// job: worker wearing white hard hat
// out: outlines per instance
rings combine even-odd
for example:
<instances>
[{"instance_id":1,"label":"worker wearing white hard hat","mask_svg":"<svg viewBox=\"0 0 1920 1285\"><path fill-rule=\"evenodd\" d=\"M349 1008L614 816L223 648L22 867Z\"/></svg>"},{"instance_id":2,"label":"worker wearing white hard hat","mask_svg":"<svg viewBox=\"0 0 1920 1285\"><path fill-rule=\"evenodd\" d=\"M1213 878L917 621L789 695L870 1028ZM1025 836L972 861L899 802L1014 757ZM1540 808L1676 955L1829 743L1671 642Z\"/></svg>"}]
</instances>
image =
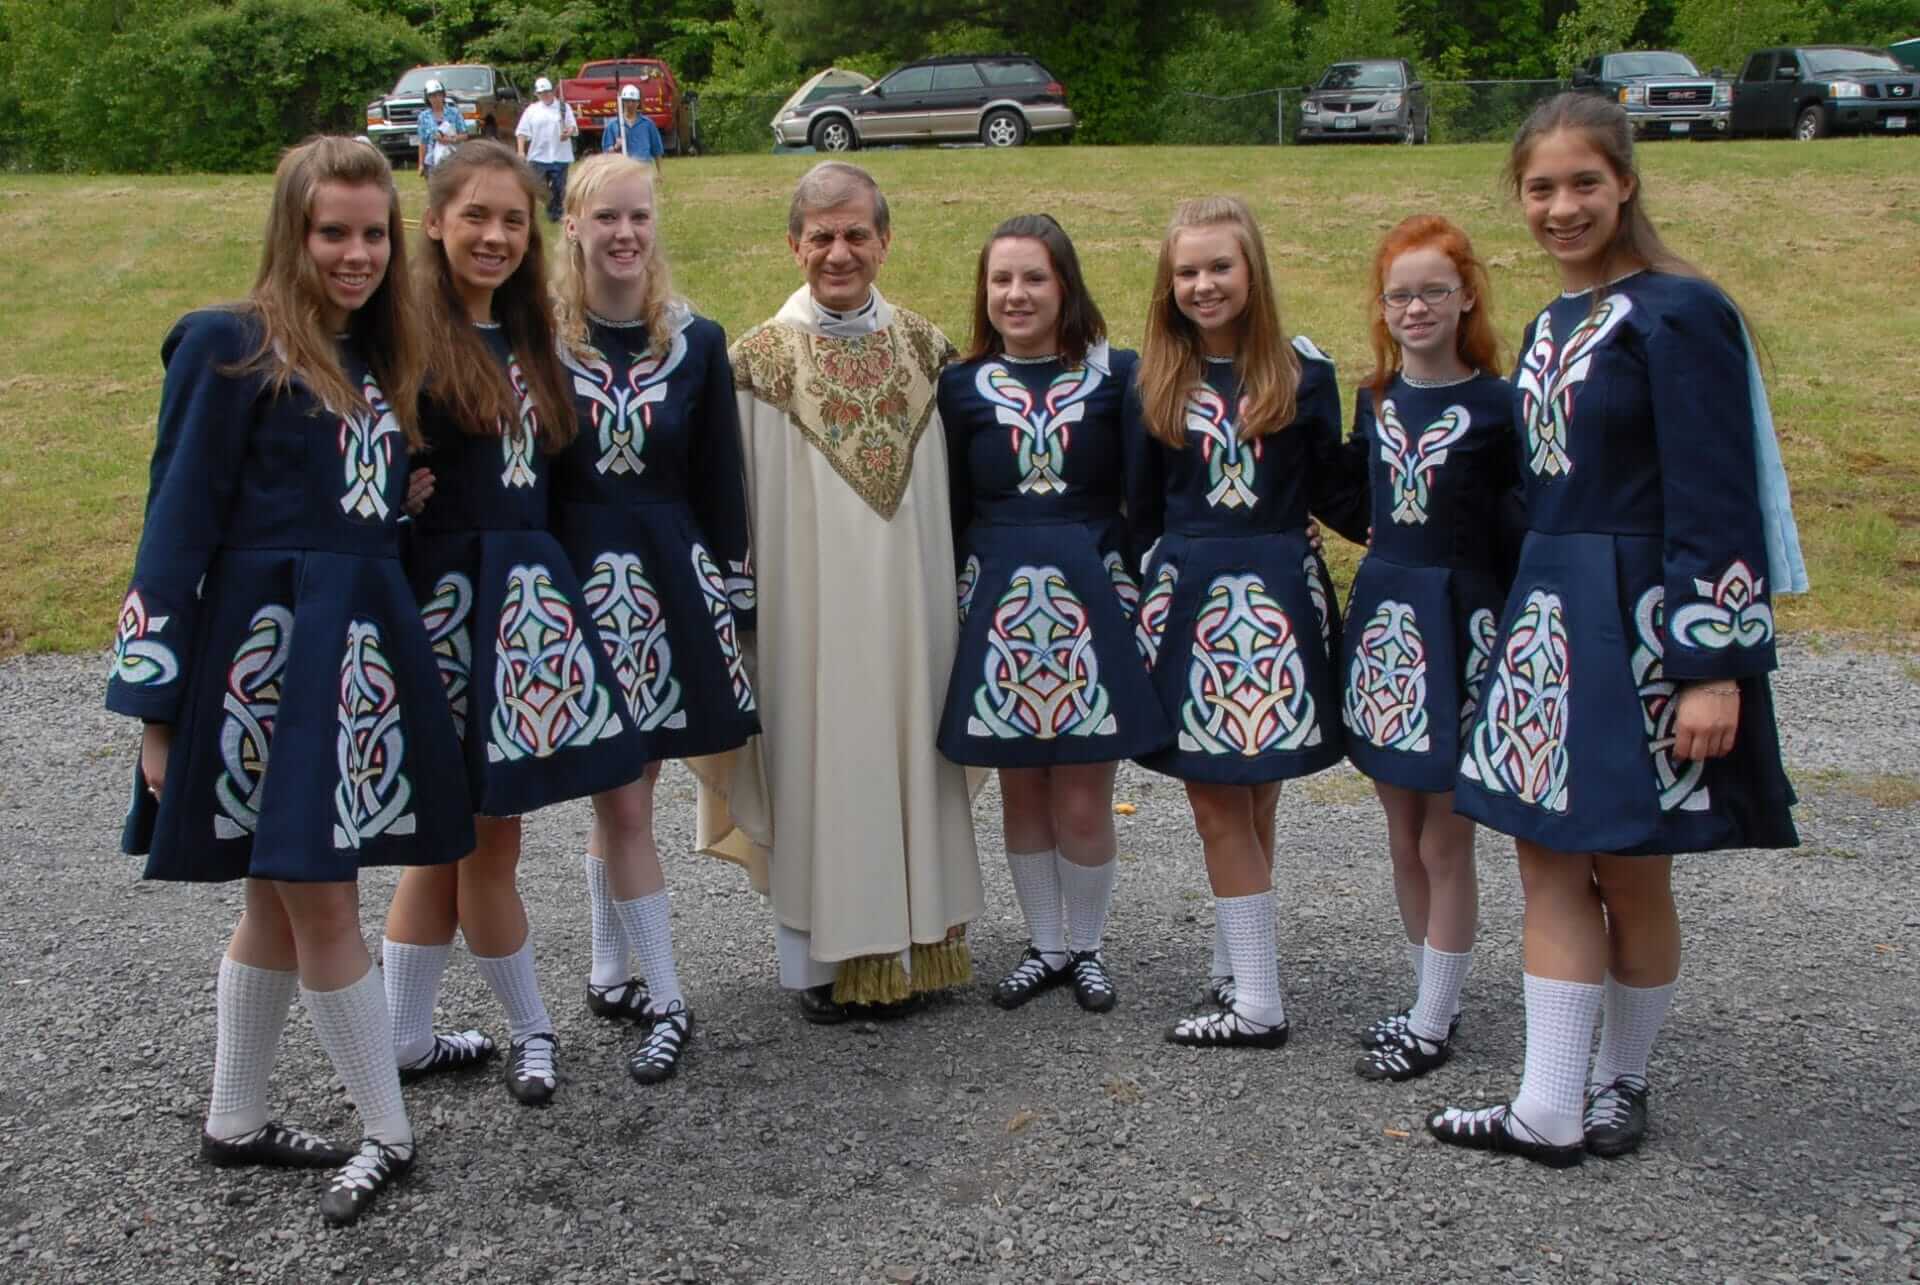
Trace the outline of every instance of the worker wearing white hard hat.
<instances>
[{"instance_id":1,"label":"worker wearing white hard hat","mask_svg":"<svg viewBox=\"0 0 1920 1285\"><path fill-rule=\"evenodd\" d=\"M425 105L418 114L416 126L416 139L418 150L418 167L424 179L433 167L452 154L453 150L470 129L458 107L449 105L444 83L436 78L429 78L424 86Z\"/></svg>"},{"instance_id":2,"label":"worker wearing white hard hat","mask_svg":"<svg viewBox=\"0 0 1920 1285\"><path fill-rule=\"evenodd\" d=\"M630 83L623 86L619 92L618 115L607 123L602 132L601 150L605 152L619 152L638 160L646 161L658 169L665 152L663 138L655 123L642 112L642 93L639 84Z\"/></svg>"},{"instance_id":3,"label":"worker wearing white hard hat","mask_svg":"<svg viewBox=\"0 0 1920 1285\"><path fill-rule=\"evenodd\" d=\"M552 81L540 76L534 86L538 100L522 113L515 132L520 153L540 177L547 191L547 214L549 221L557 222L562 212L568 168L574 159L572 139L578 134L577 122L571 108L555 93Z\"/></svg>"}]
</instances>

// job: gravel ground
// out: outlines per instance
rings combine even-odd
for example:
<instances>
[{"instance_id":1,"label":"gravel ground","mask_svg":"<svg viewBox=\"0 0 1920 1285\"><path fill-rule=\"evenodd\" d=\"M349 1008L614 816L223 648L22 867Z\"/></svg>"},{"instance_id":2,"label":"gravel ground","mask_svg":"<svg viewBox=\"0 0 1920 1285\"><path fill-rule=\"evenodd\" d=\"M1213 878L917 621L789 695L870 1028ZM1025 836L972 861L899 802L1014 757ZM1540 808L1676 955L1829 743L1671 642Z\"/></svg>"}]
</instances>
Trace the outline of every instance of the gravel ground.
<instances>
[{"instance_id":1,"label":"gravel ground","mask_svg":"<svg viewBox=\"0 0 1920 1285\"><path fill-rule=\"evenodd\" d=\"M1457 1060L1422 1082L1380 1088L1355 1079L1347 1032L1408 998L1379 815L1365 782L1342 767L1286 791L1281 802L1281 946L1295 1039L1283 1052L1191 1052L1161 1043L1161 1028L1196 1001L1212 923L1196 841L1177 784L1128 769L1120 778L1122 875L1107 947L1124 999L1108 1017L1085 1016L1059 991L1009 1015L986 1002L987 983L1016 959L1023 937L1001 860L996 795L984 793L977 816L991 910L973 932L979 980L960 998L897 1025L809 1028L773 984L770 920L735 869L682 854L668 859L683 977L702 1023L677 1081L643 1090L622 1073L628 1033L590 1018L581 999L589 937L579 867L587 810L574 804L531 819L523 877L568 1080L551 1110L517 1108L494 1074L424 1083L407 1094L424 1151L416 1174L355 1229L327 1231L316 1214L319 1174L216 1171L194 1157L210 1074L214 967L239 905L237 888L148 885L114 848L135 733L99 708L101 658L33 658L0 667L0 864L9 892L0 905L1 1032L10 1073L0 1080L0 1278L40 1280L517 1280L994 1282L1331 1280L1808 1281L1920 1279L1920 1073L1909 1034L1920 1024L1920 670L1914 660L1793 645L1779 689L1782 725L1803 797L1800 851L1685 859L1677 877L1689 948L1682 987L1655 1063L1655 1133L1640 1156L1559 1173L1434 1145L1420 1127L1429 1107L1510 1092L1522 1059L1518 892L1508 845L1483 841L1484 929ZM273 1085L277 1114L349 1138L352 1112L297 1008ZM457 956L442 1000L444 1021L502 1030L496 1005L468 961ZM662 851L684 854L691 839L693 782L676 764L661 786ZM392 878L367 879L363 921L376 941Z\"/></svg>"}]
</instances>

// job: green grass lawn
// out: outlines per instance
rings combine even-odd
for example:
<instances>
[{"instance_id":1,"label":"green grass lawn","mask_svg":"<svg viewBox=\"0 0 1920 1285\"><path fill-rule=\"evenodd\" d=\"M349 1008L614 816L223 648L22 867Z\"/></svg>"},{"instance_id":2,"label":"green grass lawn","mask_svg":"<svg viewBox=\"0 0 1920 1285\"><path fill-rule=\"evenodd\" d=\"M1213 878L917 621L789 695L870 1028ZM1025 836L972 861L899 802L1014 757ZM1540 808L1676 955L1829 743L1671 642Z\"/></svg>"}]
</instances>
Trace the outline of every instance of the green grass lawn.
<instances>
[{"instance_id":1,"label":"green grass lawn","mask_svg":"<svg viewBox=\"0 0 1920 1285\"><path fill-rule=\"evenodd\" d=\"M1737 297L1760 332L1815 591L1781 605L1783 625L1901 647L1920 634L1920 412L1913 375L1920 330L1920 151L1898 139L1818 143L1651 144L1642 150L1651 209L1671 243L1717 276ZM253 271L269 178L0 178L0 238L7 264L0 295L0 654L104 646L137 540L160 376L158 345L178 313L243 293ZM1361 298L1369 254L1379 235L1402 215L1432 209L1464 223L1493 269L1496 319L1509 344L1557 286L1498 186L1498 146L1421 148L915 150L864 154L894 204L895 239L881 286L965 342L974 259L983 236L1005 215L1048 211L1072 232L1117 342L1136 346L1163 222L1177 198L1225 190L1248 198L1263 222L1288 324L1337 358L1346 398L1369 368ZM789 186L812 157L705 158L669 166L662 194L663 232L681 290L734 334L769 315L799 280L782 238ZM399 176L410 211L420 206L420 180Z\"/></svg>"}]
</instances>

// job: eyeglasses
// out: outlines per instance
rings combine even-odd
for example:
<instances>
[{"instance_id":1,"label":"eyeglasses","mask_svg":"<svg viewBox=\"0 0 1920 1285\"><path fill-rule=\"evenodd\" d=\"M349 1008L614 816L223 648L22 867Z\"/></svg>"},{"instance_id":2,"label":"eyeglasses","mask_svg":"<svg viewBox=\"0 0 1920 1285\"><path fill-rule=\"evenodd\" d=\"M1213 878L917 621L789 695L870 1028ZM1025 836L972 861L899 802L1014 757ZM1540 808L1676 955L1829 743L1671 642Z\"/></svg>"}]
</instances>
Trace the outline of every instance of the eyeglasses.
<instances>
[{"instance_id":1,"label":"eyeglasses","mask_svg":"<svg viewBox=\"0 0 1920 1285\"><path fill-rule=\"evenodd\" d=\"M1386 308L1396 311L1404 310L1417 298L1430 308L1437 308L1462 289L1464 285L1444 286L1433 285L1417 290L1393 290L1378 296Z\"/></svg>"}]
</instances>

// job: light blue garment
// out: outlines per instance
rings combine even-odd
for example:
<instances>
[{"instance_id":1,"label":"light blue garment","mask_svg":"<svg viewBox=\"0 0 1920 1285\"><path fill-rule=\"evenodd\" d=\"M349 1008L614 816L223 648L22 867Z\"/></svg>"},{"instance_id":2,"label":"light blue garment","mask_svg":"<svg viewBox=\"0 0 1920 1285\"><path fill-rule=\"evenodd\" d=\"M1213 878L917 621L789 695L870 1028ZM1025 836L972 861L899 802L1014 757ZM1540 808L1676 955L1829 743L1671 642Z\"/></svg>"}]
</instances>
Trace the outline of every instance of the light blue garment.
<instances>
[{"instance_id":1,"label":"light blue garment","mask_svg":"<svg viewBox=\"0 0 1920 1285\"><path fill-rule=\"evenodd\" d=\"M665 151L663 138L654 122L642 112L633 123L624 125L625 143L625 154L637 160L656 161L665 156ZM603 130L601 150L607 152L621 151L622 121L617 117L608 121Z\"/></svg>"},{"instance_id":2,"label":"light blue garment","mask_svg":"<svg viewBox=\"0 0 1920 1285\"><path fill-rule=\"evenodd\" d=\"M418 142L425 148L429 165L437 162L442 151L452 151L449 142L440 135L440 128L443 121L452 128L454 135L459 136L467 134L470 130L456 105L449 103L443 113L435 113L431 107L423 105L417 117L416 132Z\"/></svg>"},{"instance_id":3,"label":"light blue garment","mask_svg":"<svg viewBox=\"0 0 1920 1285\"><path fill-rule=\"evenodd\" d=\"M1807 592L1810 586L1792 507L1788 481L1778 443L1777 435L1752 336L1742 325L1747 347L1751 398L1753 406L1758 492L1769 565L1768 582L1773 596Z\"/></svg>"}]
</instances>

